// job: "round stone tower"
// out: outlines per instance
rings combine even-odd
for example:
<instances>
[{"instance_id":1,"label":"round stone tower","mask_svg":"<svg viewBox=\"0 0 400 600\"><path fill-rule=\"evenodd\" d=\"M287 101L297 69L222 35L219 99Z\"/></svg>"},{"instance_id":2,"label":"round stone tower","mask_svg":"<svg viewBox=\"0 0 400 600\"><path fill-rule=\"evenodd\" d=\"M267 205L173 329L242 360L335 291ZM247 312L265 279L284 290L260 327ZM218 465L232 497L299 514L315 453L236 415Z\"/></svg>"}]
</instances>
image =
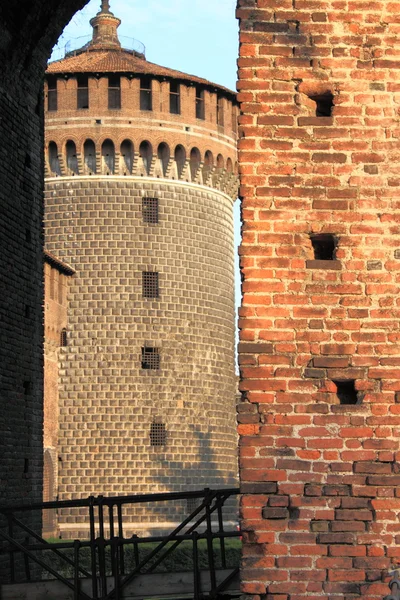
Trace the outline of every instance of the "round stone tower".
<instances>
[{"instance_id":1,"label":"round stone tower","mask_svg":"<svg viewBox=\"0 0 400 600\"><path fill-rule=\"evenodd\" d=\"M60 500L101 494L112 495L191 490L236 484L237 464L235 421L233 204L237 192L236 139L237 103L234 93L212 82L147 62L143 48L138 42L121 43L116 30L121 22L110 11L108 2L103 1L100 12L91 20L94 35L88 43L48 66L45 84L46 249L76 271L68 286L68 326L59 355L59 430L57 492ZM190 508L182 504L168 512L144 510L132 516L136 530L140 521L145 529L150 521L175 521ZM88 526L80 514L68 514L58 520L62 537L86 534Z\"/></svg>"}]
</instances>

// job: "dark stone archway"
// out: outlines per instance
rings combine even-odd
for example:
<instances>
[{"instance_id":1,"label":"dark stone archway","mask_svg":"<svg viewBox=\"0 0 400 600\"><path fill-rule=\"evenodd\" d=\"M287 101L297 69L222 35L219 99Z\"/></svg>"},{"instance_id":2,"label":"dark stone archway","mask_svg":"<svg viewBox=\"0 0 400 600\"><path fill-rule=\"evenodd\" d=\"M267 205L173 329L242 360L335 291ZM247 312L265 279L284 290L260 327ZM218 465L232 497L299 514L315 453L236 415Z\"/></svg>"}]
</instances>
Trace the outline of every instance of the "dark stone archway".
<instances>
[{"instance_id":1,"label":"dark stone archway","mask_svg":"<svg viewBox=\"0 0 400 600\"><path fill-rule=\"evenodd\" d=\"M43 176L42 153L42 111L41 92L44 69L53 45L74 13L85 4L84 0L23 0L19 2L3 2L0 7L0 209L0 245L1 249L0 272L0 429L2 441L0 463L1 480L0 493L0 504L12 504L23 501L40 501L42 496L42 427L43 351L42 347L43 327L42 302L42 204Z\"/></svg>"}]
</instances>

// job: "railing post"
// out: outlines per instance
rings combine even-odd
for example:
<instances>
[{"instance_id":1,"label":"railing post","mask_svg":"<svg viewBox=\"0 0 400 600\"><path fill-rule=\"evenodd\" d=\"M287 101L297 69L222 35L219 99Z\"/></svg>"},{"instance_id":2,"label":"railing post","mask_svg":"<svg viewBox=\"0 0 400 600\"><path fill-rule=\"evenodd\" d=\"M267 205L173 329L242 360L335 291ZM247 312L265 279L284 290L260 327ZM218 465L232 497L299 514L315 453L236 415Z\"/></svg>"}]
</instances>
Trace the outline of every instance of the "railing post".
<instances>
[{"instance_id":1,"label":"railing post","mask_svg":"<svg viewBox=\"0 0 400 600\"><path fill-rule=\"evenodd\" d=\"M120 600L120 580L118 564L119 564L119 556L118 556L120 548L119 541L117 537L113 537L111 540L111 549L112 563L112 568L114 579L114 589L115 593L114 598L116 600Z\"/></svg>"},{"instance_id":2,"label":"railing post","mask_svg":"<svg viewBox=\"0 0 400 600\"><path fill-rule=\"evenodd\" d=\"M10 547L10 577L11 583L15 583L15 567L14 552L15 552L14 548L11 544ZM8 533L9 537L13 539L14 538L13 521L13 517L12 513L8 513L7 515L8 523Z\"/></svg>"},{"instance_id":3,"label":"railing post","mask_svg":"<svg viewBox=\"0 0 400 600\"><path fill-rule=\"evenodd\" d=\"M212 528L211 513L210 509L211 507L212 497L213 497L209 488L205 488L205 498L206 506L205 504L206 516L206 525L207 523L206 534L207 546L208 560L210 572L211 590L211 595L214 596L216 588L216 580L215 565L213 551L213 539Z\"/></svg>"},{"instance_id":4,"label":"railing post","mask_svg":"<svg viewBox=\"0 0 400 600\"><path fill-rule=\"evenodd\" d=\"M99 576L101 584L101 597L106 596L107 592L107 581L106 568L105 553L106 542L104 538L99 537L96 541L97 543L99 559Z\"/></svg>"},{"instance_id":5,"label":"railing post","mask_svg":"<svg viewBox=\"0 0 400 600\"><path fill-rule=\"evenodd\" d=\"M115 547L113 543L112 543L115 536L114 531L114 516L113 514L114 506L115 505L111 504L108 506L109 518L109 537L110 541L111 565L111 574L115 576L114 569L115 564L114 557Z\"/></svg>"},{"instance_id":6,"label":"railing post","mask_svg":"<svg viewBox=\"0 0 400 600\"><path fill-rule=\"evenodd\" d=\"M140 562L140 558L138 544L137 539L138 541L138 537L135 533L131 538L132 539L134 556L135 568L137 568Z\"/></svg>"},{"instance_id":7,"label":"railing post","mask_svg":"<svg viewBox=\"0 0 400 600\"><path fill-rule=\"evenodd\" d=\"M79 554L80 544L81 546L80 540L74 540L74 600L79 600L80 595L79 592L80 581L79 578Z\"/></svg>"},{"instance_id":8,"label":"railing post","mask_svg":"<svg viewBox=\"0 0 400 600\"><path fill-rule=\"evenodd\" d=\"M93 600L98 600L97 568L96 553L95 524L94 507L95 500L94 496L89 496L89 509L90 531L90 540L91 562L92 589Z\"/></svg>"},{"instance_id":9,"label":"railing post","mask_svg":"<svg viewBox=\"0 0 400 600\"><path fill-rule=\"evenodd\" d=\"M97 499L98 503L98 508L99 528L99 536L101 539L105 539L104 528L104 498L101 494Z\"/></svg>"},{"instance_id":10,"label":"railing post","mask_svg":"<svg viewBox=\"0 0 400 600\"><path fill-rule=\"evenodd\" d=\"M391 590L391 594L385 597L384 600L399 600L400 596L400 581L398 573L395 571L393 574L394 576L392 580L390 581L389 586Z\"/></svg>"},{"instance_id":11,"label":"railing post","mask_svg":"<svg viewBox=\"0 0 400 600\"><path fill-rule=\"evenodd\" d=\"M194 594L194 600L199 600L201 593L201 584L199 571L198 564L198 539L199 535L197 531L192 532L193 546L193 572Z\"/></svg>"},{"instance_id":12,"label":"railing post","mask_svg":"<svg viewBox=\"0 0 400 600\"><path fill-rule=\"evenodd\" d=\"M29 583L31 580L31 574L30 569L29 558L27 554L24 554L24 558L25 568L26 578ZM25 537L25 545L28 546L29 546L29 536L27 537Z\"/></svg>"},{"instance_id":13,"label":"railing post","mask_svg":"<svg viewBox=\"0 0 400 600\"><path fill-rule=\"evenodd\" d=\"M104 526L104 497L101 495L97 497L98 503L99 531L99 536L97 540L99 559L99 575L101 583L101 591L103 597L107 594L106 564L105 553L106 544Z\"/></svg>"},{"instance_id":14,"label":"railing post","mask_svg":"<svg viewBox=\"0 0 400 600\"><path fill-rule=\"evenodd\" d=\"M124 539L123 529L122 506L120 502L117 505L118 530L118 536L120 540ZM120 547L120 572L123 576L125 573L125 561L124 546L123 543Z\"/></svg>"},{"instance_id":15,"label":"railing post","mask_svg":"<svg viewBox=\"0 0 400 600\"><path fill-rule=\"evenodd\" d=\"M217 503L218 526L218 531L221 535L219 539L220 544L221 560L221 567L226 570L226 558L225 545L224 530L222 509L224 505L224 498L222 494L218 492L216 501Z\"/></svg>"}]
</instances>

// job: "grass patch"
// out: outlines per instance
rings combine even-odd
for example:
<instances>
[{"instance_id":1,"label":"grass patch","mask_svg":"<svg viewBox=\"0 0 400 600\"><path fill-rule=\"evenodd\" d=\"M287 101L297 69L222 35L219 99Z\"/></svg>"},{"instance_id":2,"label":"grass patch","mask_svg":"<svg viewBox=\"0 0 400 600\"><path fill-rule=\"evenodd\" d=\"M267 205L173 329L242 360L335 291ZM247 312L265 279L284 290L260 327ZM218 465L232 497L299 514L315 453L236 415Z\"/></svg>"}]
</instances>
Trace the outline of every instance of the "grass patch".
<instances>
[{"instance_id":1,"label":"grass patch","mask_svg":"<svg viewBox=\"0 0 400 600\"><path fill-rule=\"evenodd\" d=\"M154 573L192 571L194 567L193 558L193 544L185 539L154 569ZM239 566L241 553L241 540L237 538L227 538L225 544L226 568L233 568ZM40 553L44 561L65 577L73 577L73 568L68 566L66 562L48 549ZM198 541L198 569L203 570L209 569L209 561L206 540L202 539ZM131 572L137 565L133 544L126 544L124 548L124 554L125 572ZM138 543L139 564L160 544L154 542L150 543ZM89 572L91 568L90 547L80 548L79 555L79 565ZM215 539L213 543L213 553L215 568L222 568L220 540ZM159 552L142 568L142 572L146 572L165 553L167 549L172 547L172 541ZM111 574L111 550L109 546L105 550L106 568L107 574ZM74 552L72 548L59 550L73 561ZM49 574L45 573L43 578L48 580ZM60 542L60 540L49 540L49 542Z\"/></svg>"}]
</instances>

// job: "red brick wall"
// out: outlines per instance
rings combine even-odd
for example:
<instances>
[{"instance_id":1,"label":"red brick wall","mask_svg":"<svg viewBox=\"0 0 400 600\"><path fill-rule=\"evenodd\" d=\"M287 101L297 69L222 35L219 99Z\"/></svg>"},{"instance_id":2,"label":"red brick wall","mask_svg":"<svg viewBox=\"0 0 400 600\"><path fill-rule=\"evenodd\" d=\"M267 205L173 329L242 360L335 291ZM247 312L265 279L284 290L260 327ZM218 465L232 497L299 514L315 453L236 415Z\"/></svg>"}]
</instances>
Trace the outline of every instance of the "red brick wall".
<instances>
[{"instance_id":1,"label":"red brick wall","mask_svg":"<svg viewBox=\"0 0 400 600\"><path fill-rule=\"evenodd\" d=\"M89 109L77 109L77 78L73 76L67 80L59 76L57 80L58 96L58 111L48 111L45 103L46 128L45 133L45 166L48 175L52 176L49 164L48 144L55 141L61 161L65 162L66 144L70 139L75 143L78 156L84 158L84 143L88 138L95 143L97 155L101 153L101 146L105 139L111 139L119 155L122 141L128 140L133 143L134 152L138 153L141 142L148 140L152 145L153 154L157 155L158 144L164 143L168 145L172 159L177 145L184 145L187 160L193 147L198 147L200 154L200 160L204 162L207 151L212 153L214 165L237 173L236 146L236 131L237 105L233 93L223 95L223 125L217 125L217 94L204 89L204 101L205 119L197 119L195 115L195 87L186 83L180 83L180 114L171 114L169 108L170 83L166 81L161 82L154 78L151 83L152 87L153 111L144 111L139 109L139 79L121 76L121 109L108 109L108 76L96 78L89 74ZM48 86L45 82L44 94L47 99ZM101 125L95 122L101 120Z\"/></svg>"},{"instance_id":2,"label":"red brick wall","mask_svg":"<svg viewBox=\"0 0 400 600\"><path fill-rule=\"evenodd\" d=\"M243 236L241 255L244 297L240 315L241 338L240 351L242 402L239 407L240 457L244 551L242 575L243 593L276 600L308 598L381 598L388 593L387 572L400 556L400 469L398 464L400 411L400 200L399 136L400 94L400 3L384 1L314 0L240 0L238 14L242 24L239 66L239 99L242 104L240 154ZM310 235L333 234L337 242L335 260L315 262ZM333 96L333 116L317 117L315 98L324 100ZM353 404L342 404L340 386L354 385Z\"/></svg>"}]
</instances>

